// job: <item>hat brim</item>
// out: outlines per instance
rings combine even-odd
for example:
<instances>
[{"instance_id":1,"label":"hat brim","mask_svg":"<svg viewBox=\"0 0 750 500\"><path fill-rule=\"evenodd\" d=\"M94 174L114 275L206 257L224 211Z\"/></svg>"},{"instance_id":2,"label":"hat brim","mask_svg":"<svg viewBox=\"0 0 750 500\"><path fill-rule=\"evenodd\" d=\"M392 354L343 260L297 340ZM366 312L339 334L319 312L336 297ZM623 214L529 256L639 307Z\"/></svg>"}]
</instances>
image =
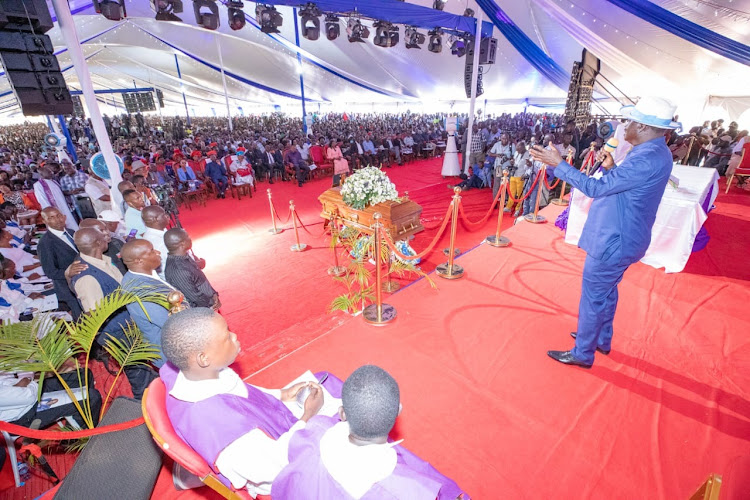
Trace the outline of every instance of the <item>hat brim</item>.
<instances>
[{"instance_id":1,"label":"hat brim","mask_svg":"<svg viewBox=\"0 0 750 500\"><path fill-rule=\"evenodd\" d=\"M652 115L646 115L638 111L634 105L629 105L621 108L620 112L624 118L639 123L663 129L682 129L682 123L671 120L662 119Z\"/></svg>"}]
</instances>

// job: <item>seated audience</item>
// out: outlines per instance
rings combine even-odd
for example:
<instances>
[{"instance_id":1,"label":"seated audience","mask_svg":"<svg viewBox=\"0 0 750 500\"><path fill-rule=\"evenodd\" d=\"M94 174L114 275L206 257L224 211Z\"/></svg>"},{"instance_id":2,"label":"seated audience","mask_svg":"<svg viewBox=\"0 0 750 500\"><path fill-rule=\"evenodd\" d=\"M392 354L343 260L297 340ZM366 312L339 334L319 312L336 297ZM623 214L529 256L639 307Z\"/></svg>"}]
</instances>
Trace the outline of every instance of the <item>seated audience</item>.
<instances>
[{"instance_id":1,"label":"seated audience","mask_svg":"<svg viewBox=\"0 0 750 500\"><path fill-rule=\"evenodd\" d=\"M198 262L191 255L192 241L187 232L179 228L172 228L164 234L164 241L169 253L167 259L165 267L165 279L172 286L182 292L187 302L193 307L209 307L218 311L221 306L218 293L212 287L202 270L206 261Z\"/></svg>"},{"instance_id":2,"label":"seated audience","mask_svg":"<svg viewBox=\"0 0 750 500\"><path fill-rule=\"evenodd\" d=\"M201 456L224 483L237 489L245 487L251 495L270 494L272 482L288 462L288 445L290 438L318 413L323 404L323 391L317 384L300 383L281 390L260 389L245 383L230 367L241 349L235 334L229 331L225 319L212 310L200 307L185 310L170 316L161 328L162 348L168 362L159 371L168 391L166 405L167 413L177 434ZM283 403L295 401L297 392L306 386L311 386L310 394L304 404L304 413L298 421Z\"/></svg>"},{"instance_id":3,"label":"seated audience","mask_svg":"<svg viewBox=\"0 0 750 500\"><path fill-rule=\"evenodd\" d=\"M225 198L225 192L228 186L228 181L226 169L222 164L217 161L217 151L209 151L208 154L209 160L206 164L205 175L210 178L216 187L217 191L217 198Z\"/></svg>"},{"instance_id":4,"label":"seated audience","mask_svg":"<svg viewBox=\"0 0 750 500\"><path fill-rule=\"evenodd\" d=\"M141 237L146 230L146 227L142 218L142 211L146 204L142 194L135 190L128 190L123 193L123 197L128 206L127 210L124 215L125 224L128 235L127 238L136 237Z\"/></svg>"},{"instance_id":5,"label":"seated audience","mask_svg":"<svg viewBox=\"0 0 750 500\"><path fill-rule=\"evenodd\" d=\"M170 218L163 208L157 205L144 208L142 212L142 216L146 229L142 238L150 242L155 250L161 254L161 262L156 271L160 278L164 280L164 275L168 254L168 250L164 242L164 237L167 231L166 228L170 222Z\"/></svg>"}]
</instances>

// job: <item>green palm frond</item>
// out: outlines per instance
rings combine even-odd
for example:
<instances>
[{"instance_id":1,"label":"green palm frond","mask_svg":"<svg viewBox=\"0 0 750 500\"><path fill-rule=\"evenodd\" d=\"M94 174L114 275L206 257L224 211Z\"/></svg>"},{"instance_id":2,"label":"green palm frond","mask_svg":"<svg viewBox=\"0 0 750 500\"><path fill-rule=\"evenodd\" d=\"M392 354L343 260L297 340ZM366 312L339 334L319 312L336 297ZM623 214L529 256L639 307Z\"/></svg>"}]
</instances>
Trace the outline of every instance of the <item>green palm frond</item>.
<instances>
[{"instance_id":1,"label":"green palm frond","mask_svg":"<svg viewBox=\"0 0 750 500\"><path fill-rule=\"evenodd\" d=\"M437 285L431 277L411 262L405 262L395 259L390 266L390 273L391 273L399 277L404 277L411 273L427 280L427 281L433 289L437 289Z\"/></svg>"},{"instance_id":2,"label":"green palm frond","mask_svg":"<svg viewBox=\"0 0 750 500\"><path fill-rule=\"evenodd\" d=\"M357 305L359 301L351 299L348 295L344 294L337 297L333 300L329 307L329 312L333 312L339 310L346 312L353 312Z\"/></svg>"},{"instance_id":3,"label":"green palm frond","mask_svg":"<svg viewBox=\"0 0 750 500\"><path fill-rule=\"evenodd\" d=\"M69 337L64 334L65 330L64 322L52 319L45 315L39 315L29 322L21 322L13 324L3 324L0 328L0 370L7 371L33 371L37 372L57 371L64 361L81 352L80 347L73 343Z\"/></svg>"},{"instance_id":4,"label":"green palm frond","mask_svg":"<svg viewBox=\"0 0 750 500\"><path fill-rule=\"evenodd\" d=\"M128 323L123 330L124 338L117 338L108 334L103 346L107 353L122 367L136 365L144 365L155 360L160 359L160 354L159 347L145 340L142 333L138 327L132 323Z\"/></svg>"}]
</instances>

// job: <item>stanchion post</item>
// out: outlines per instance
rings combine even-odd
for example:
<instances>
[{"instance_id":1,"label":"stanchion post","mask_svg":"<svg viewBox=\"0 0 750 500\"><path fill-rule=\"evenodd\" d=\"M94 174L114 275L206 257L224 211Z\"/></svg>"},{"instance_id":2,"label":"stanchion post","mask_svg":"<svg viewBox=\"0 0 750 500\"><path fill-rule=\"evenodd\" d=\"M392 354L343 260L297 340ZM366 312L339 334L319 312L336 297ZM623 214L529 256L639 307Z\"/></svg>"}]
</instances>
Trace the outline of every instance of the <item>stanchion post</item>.
<instances>
[{"instance_id":1,"label":"stanchion post","mask_svg":"<svg viewBox=\"0 0 750 500\"><path fill-rule=\"evenodd\" d=\"M447 263L438 265L436 269L437 276L447 279L458 279L464 276L464 271L462 267L454 263L455 253L455 240L457 231L460 197L461 188L457 187L454 190L454 195L452 201L452 213L451 230L449 250Z\"/></svg>"},{"instance_id":2,"label":"stanchion post","mask_svg":"<svg viewBox=\"0 0 750 500\"><path fill-rule=\"evenodd\" d=\"M376 277L375 288L376 303L368 305L363 312L364 320L368 323L375 325L383 325L395 319L397 313L395 308L391 305L382 302L382 266L381 257L382 233L381 214L377 211L373 216L375 223L373 226L375 242L375 273Z\"/></svg>"},{"instance_id":3,"label":"stanchion post","mask_svg":"<svg viewBox=\"0 0 750 500\"><path fill-rule=\"evenodd\" d=\"M559 198L553 200L550 202L556 205L567 206L569 202L564 199L565 191L567 185L565 181L563 181L562 184ZM573 157L572 151L569 151L566 161L568 164L572 165Z\"/></svg>"},{"instance_id":4,"label":"stanchion post","mask_svg":"<svg viewBox=\"0 0 750 500\"><path fill-rule=\"evenodd\" d=\"M542 195L543 183L545 179L546 173L546 165L542 165L539 178L537 181L538 185L537 190L537 195L535 205L535 209L533 214L528 214L525 216L525 220L534 223L546 223L546 218L538 214L541 195Z\"/></svg>"},{"instance_id":5,"label":"stanchion post","mask_svg":"<svg viewBox=\"0 0 750 500\"><path fill-rule=\"evenodd\" d=\"M693 134L690 139L690 140L687 151L684 158L683 159L682 163L683 165L687 165L689 160L689 156L693 146L696 137Z\"/></svg>"},{"instance_id":6,"label":"stanchion post","mask_svg":"<svg viewBox=\"0 0 750 500\"><path fill-rule=\"evenodd\" d=\"M337 250L338 238L338 227L337 218L338 212L332 212L330 221L331 225L331 236L334 243L332 248L334 256L334 266L330 267L326 272L331 276L339 277L346 274L346 268L339 265L338 254Z\"/></svg>"},{"instance_id":7,"label":"stanchion post","mask_svg":"<svg viewBox=\"0 0 750 500\"><path fill-rule=\"evenodd\" d=\"M486 240L488 244L494 247L507 247L511 242L508 237L501 236L501 228L503 217L508 179L509 171L504 169L500 187L501 193L500 206L496 231L495 235L487 236Z\"/></svg>"},{"instance_id":8,"label":"stanchion post","mask_svg":"<svg viewBox=\"0 0 750 500\"><path fill-rule=\"evenodd\" d=\"M272 223L272 228L268 230L272 234L278 234L282 232L282 229L277 228L276 221L275 212L272 200L272 196L271 189L267 188L267 193L269 201L271 215Z\"/></svg>"},{"instance_id":9,"label":"stanchion post","mask_svg":"<svg viewBox=\"0 0 750 500\"><path fill-rule=\"evenodd\" d=\"M298 228L297 224L296 211L295 206L293 200L290 200L290 209L295 235L296 244L291 246L290 250L294 252L301 252L307 249L308 245L300 242Z\"/></svg>"}]
</instances>

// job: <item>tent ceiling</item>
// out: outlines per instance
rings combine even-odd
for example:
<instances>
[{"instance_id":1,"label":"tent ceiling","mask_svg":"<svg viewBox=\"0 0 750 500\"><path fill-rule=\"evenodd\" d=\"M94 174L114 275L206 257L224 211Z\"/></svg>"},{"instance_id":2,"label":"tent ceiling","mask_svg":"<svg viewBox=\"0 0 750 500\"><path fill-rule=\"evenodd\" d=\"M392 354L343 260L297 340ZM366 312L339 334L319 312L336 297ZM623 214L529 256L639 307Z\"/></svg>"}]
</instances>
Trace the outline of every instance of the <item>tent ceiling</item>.
<instances>
[{"instance_id":1,"label":"tent ceiling","mask_svg":"<svg viewBox=\"0 0 750 500\"><path fill-rule=\"evenodd\" d=\"M190 105L215 107L223 113L224 100L215 37L220 40L231 107L282 106L298 105L300 93L292 11L289 7L278 7L285 19L279 35L264 35L251 20L238 32L227 27L226 8L220 6L221 26L215 33L195 26L191 0L185 0L184 23L157 22L146 0L126 0L129 18L119 24L94 13L89 0L70 0L71 9L84 9L74 17L80 41L95 37L82 45L97 88L149 87L162 88L168 105L181 105L183 89ZM645 22L601 0L495 0L505 13L538 45L565 70L571 67L585 45L605 62L601 72L628 95L637 96L658 91L699 109L710 95L748 95L742 83L750 79L750 68L709 52ZM446 36L443 53L405 49L403 41L392 49L383 49L368 43L350 44L345 36L346 18L341 18L342 35L336 41L300 39L306 99L339 107L348 103L406 101L464 100L463 77L464 60L451 55ZM525 59L495 30L498 41L497 64L486 69L484 99L563 99L566 93L539 75ZM734 21L736 14L750 10L748 1L733 0L715 16L711 1L651 0L677 14L741 42L750 42L750 24L745 20ZM467 6L479 11L474 0L448 0L444 10L460 15ZM57 49L65 49L57 28L49 33ZM72 88L79 88L74 69L66 72L66 79ZM0 80L0 95L11 88L4 76ZM65 51L58 56L62 67L71 65ZM255 4L245 1L245 11L253 17ZM118 94L101 96L106 102L119 102ZM414 4L430 7L433 0L411 0ZM178 80L174 54L179 60L183 80ZM12 95L0 98L0 108L11 99Z\"/></svg>"}]
</instances>

